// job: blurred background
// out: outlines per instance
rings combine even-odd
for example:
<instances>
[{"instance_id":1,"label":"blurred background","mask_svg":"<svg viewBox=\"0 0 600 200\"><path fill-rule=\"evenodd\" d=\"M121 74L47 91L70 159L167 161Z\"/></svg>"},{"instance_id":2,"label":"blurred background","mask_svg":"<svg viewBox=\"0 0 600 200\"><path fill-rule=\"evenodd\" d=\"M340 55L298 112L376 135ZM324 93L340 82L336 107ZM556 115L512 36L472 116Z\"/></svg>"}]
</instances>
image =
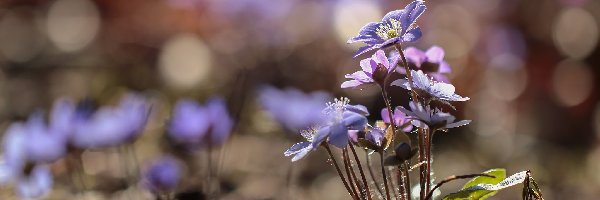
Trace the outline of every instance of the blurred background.
<instances>
[{"instance_id":1,"label":"blurred background","mask_svg":"<svg viewBox=\"0 0 600 200\"><path fill-rule=\"evenodd\" d=\"M357 71L360 58L351 57L360 44L347 45L346 41L368 22L379 21L386 12L405 7L409 0L133 0L124 1L91 0L1 0L0 5L0 130L4 131L12 121L23 119L36 110L48 110L56 98L65 96L77 99L93 99L103 104L110 104L126 91L137 91L152 97L153 107L150 122L141 138L133 144L140 163L165 153L161 144L173 102L185 96L202 101L213 95L224 96L237 125L229 141L213 154L219 158L220 199L346 199L347 195L334 170L328 163L325 151L320 150L293 164L282 153L301 138L286 130L265 113L256 99L258 88L267 85L283 88L298 88L305 92L326 91L337 97L347 96L355 103L366 105L371 112L370 120L380 120L379 112L384 104L377 86L361 90L339 89L345 74ZM423 50L437 44L446 50L446 59L452 67L451 81L457 88L457 93L472 98L468 102L457 104L459 118L473 120L472 124L435 136L433 171L438 179L453 175L474 173L497 167L507 168L509 174L530 169L547 199L596 199L600 194L600 89L600 51L598 47L600 19L600 2L592 0L444 0L428 0L426 11L417 22L423 31L423 37L413 45ZM114 184L125 177L119 159L119 151L109 149L82 153L88 191L76 195L69 187L68 172L60 161L52 167L55 178L54 190L46 199L133 199L152 199L150 195L135 185ZM402 89L393 88L392 104L406 106L408 95ZM498 193L493 199L518 199L521 187ZM457 181L442 188L442 193L455 192L465 181ZM0 199L16 199L12 190L0 189ZM185 181L177 192L192 191Z\"/></svg>"}]
</instances>

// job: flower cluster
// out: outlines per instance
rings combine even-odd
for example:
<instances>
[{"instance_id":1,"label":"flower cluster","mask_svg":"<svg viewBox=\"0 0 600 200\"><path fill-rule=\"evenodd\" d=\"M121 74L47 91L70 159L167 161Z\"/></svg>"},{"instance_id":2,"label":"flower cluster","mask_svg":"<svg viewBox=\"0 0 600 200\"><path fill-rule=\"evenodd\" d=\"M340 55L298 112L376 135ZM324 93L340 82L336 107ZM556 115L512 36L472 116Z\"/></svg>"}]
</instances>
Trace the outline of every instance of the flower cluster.
<instances>
[{"instance_id":1,"label":"flower cluster","mask_svg":"<svg viewBox=\"0 0 600 200\"><path fill-rule=\"evenodd\" d=\"M25 122L14 122L7 130L3 139L4 161L0 166L0 184L14 183L17 193L24 198L32 198L42 196L51 189L53 180L49 165L67 155L69 149L90 149L112 147L132 142L141 134L146 124L150 110L150 104L146 99L136 94L128 94L123 97L118 106L114 107L104 107L94 110L86 104L75 105L70 99L62 98L55 101L48 124L40 112L35 113Z\"/></svg>"},{"instance_id":2,"label":"flower cluster","mask_svg":"<svg viewBox=\"0 0 600 200\"><path fill-rule=\"evenodd\" d=\"M421 30L416 24L416 20L426 9L424 1L416 0L409 4L404 9L388 12L380 22L372 22L361 28L358 35L349 39L347 43L362 42L366 44L357 51L355 57L375 49L374 55L359 61L360 70L345 76L348 80L341 84L341 88L357 88L368 85L377 85L381 89L386 107L381 110L382 120L370 126L367 119L368 111L364 106L352 106L346 97L328 104L324 112L325 116L311 129L300 132L307 141L296 144L284 152L284 156L293 156L292 161L297 161L319 146L325 146L349 194L355 199L371 199L369 185L362 171L360 161L357 157L354 146L365 148L367 156L376 151L381 157L382 174L386 199L391 199L384 166L397 166L403 173L397 177L408 176L411 158L419 152L418 160L423 166L419 168L421 195L421 199L428 199L428 195L432 194L431 149L433 133L469 124L471 120L459 120L439 106L448 106L455 108L451 103L466 101L470 98L461 96L455 93L455 87L449 83L447 75L452 70L444 58L444 51L441 47L433 46L424 52L414 47L402 48L408 42L413 42L420 38ZM409 109L402 106L392 107L388 86L398 86L408 90L413 98L409 103ZM346 177L342 173L329 144L342 150L343 163L346 170ZM400 199L411 199L410 194L411 188L406 179L400 179ZM355 162L361 172L362 182L351 171L354 166L348 148L353 153ZM418 150L411 147L411 137L418 139ZM395 147L387 152L392 143ZM403 77L393 81L392 77ZM379 190L382 196L384 191ZM391 75L398 72L397 76ZM392 50L387 49L394 46ZM437 102L442 104L432 104Z\"/></svg>"},{"instance_id":3,"label":"flower cluster","mask_svg":"<svg viewBox=\"0 0 600 200\"><path fill-rule=\"evenodd\" d=\"M73 156L77 160L83 150L98 150L132 144L143 133L151 113L151 103L148 99L138 94L129 93L123 96L117 105L96 107L91 101L85 100L77 104L69 98L62 98L55 100L47 121L41 112L34 113L26 121L12 123L4 135L2 145L3 155L0 164L0 185L14 185L17 194L24 198L39 198L51 190L53 183L53 177L50 167L53 163L68 156ZM206 144L213 145L219 145L225 142L231 131L233 124L226 107L224 100L220 98L211 98L203 107L190 100L181 100L176 106L175 111L169 125L169 134L174 140L190 146ZM143 183L150 191L159 192L173 189L179 181L180 173L180 168L175 159L167 156L154 162L143 175Z\"/></svg>"}]
</instances>

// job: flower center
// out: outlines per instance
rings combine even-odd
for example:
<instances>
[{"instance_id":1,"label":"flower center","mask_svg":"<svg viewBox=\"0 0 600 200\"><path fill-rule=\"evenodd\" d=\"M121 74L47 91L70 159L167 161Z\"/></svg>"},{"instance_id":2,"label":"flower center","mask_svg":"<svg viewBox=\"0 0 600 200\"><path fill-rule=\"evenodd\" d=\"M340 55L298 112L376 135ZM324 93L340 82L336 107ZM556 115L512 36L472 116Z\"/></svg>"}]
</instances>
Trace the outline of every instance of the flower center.
<instances>
[{"instance_id":1,"label":"flower center","mask_svg":"<svg viewBox=\"0 0 600 200\"><path fill-rule=\"evenodd\" d=\"M324 113L332 118L333 122L335 123L339 122L343 120L343 114L346 110L346 106L348 105L350 100L347 97L343 97L339 99L334 99L334 102L328 102L327 104L327 108L325 108Z\"/></svg>"},{"instance_id":2,"label":"flower center","mask_svg":"<svg viewBox=\"0 0 600 200\"><path fill-rule=\"evenodd\" d=\"M385 40L387 40L393 38L398 37L400 32L402 31L401 24L398 20L392 19L390 19L388 23L380 25L376 30L377 35L381 38Z\"/></svg>"}]
</instances>

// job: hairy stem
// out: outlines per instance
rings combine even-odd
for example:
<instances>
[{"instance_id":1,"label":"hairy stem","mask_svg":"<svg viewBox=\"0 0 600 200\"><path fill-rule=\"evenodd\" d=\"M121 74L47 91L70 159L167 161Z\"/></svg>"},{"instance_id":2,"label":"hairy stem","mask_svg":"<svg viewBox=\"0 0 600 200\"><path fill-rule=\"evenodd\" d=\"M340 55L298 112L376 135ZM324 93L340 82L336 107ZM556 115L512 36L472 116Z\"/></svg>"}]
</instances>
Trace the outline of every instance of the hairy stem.
<instances>
[{"instance_id":1,"label":"hairy stem","mask_svg":"<svg viewBox=\"0 0 600 200\"><path fill-rule=\"evenodd\" d=\"M358 193L357 189L362 192L360 192L361 193L360 196L363 196L362 191L360 188L360 186L356 177L353 169L352 169L347 150L345 147L342 151L343 159L346 172L349 181L349 185L350 185L352 189L354 194L359 197L359 191Z\"/></svg>"},{"instance_id":2,"label":"hairy stem","mask_svg":"<svg viewBox=\"0 0 600 200\"><path fill-rule=\"evenodd\" d=\"M369 173L378 192L380 196L382 196L384 195L382 190L381 189L380 185L375 177L370 160L370 158L368 153L365 149L365 151L367 166Z\"/></svg>"},{"instance_id":3,"label":"hairy stem","mask_svg":"<svg viewBox=\"0 0 600 200\"><path fill-rule=\"evenodd\" d=\"M369 187L363 170L362 166L358 157L355 149L353 144L351 143L349 144L350 148L353 154L354 158L357 163L358 167L362 180L364 186L366 191L367 199L370 200L372 199L372 196L371 196Z\"/></svg>"},{"instance_id":4,"label":"hairy stem","mask_svg":"<svg viewBox=\"0 0 600 200\"><path fill-rule=\"evenodd\" d=\"M359 197L355 196L343 175L342 171L341 171L339 166L331 150L328 145L329 144L324 143L324 145L323 145L327 151L329 155L331 160L335 167L337 172L341 179L344 185L348 192L354 200L358 200L358 198Z\"/></svg>"},{"instance_id":5,"label":"hairy stem","mask_svg":"<svg viewBox=\"0 0 600 200\"><path fill-rule=\"evenodd\" d=\"M390 193L388 185L386 172L384 164L384 159L383 152L382 150L378 152L380 156L381 166L381 170L383 178L385 190L386 192L386 198L387 200L391 200Z\"/></svg>"},{"instance_id":6,"label":"hairy stem","mask_svg":"<svg viewBox=\"0 0 600 200\"><path fill-rule=\"evenodd\" d=\"M411 191L410 176L409 172L410 164L408 160L407 159L404 163L404 167L403 168L405 176L405 184L404 182L406 189L406 194L407 198L405 199L410 200L411 198Z\"/></svg>"}]
</instances>

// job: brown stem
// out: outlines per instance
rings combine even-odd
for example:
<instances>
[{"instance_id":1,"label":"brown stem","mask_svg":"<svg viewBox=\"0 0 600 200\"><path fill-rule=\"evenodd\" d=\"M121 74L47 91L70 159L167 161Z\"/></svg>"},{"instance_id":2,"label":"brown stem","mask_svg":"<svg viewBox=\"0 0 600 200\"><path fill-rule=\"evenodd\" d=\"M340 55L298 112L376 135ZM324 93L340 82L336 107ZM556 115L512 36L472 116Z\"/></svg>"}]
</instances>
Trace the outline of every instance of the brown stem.
<instances>
[{"instance_id":1,"label":"brown stem","mask_svg":"<svg viewBox=\"0 0 600 200\"><path fill-rule=\"evenodd\" d=\"M410 164L408 160L407 159L404 163L404 167L403 168L405 176L405 183L407 198L406 198L407 200L411 200L411 190L410 177L409 170Z\"/></svg>"},{"instance_id":2,"label":"brown stem","mask_svg":"<svg viewBox=\"0 0 600 200\"><path fill-rule=\"evenodd\" d=\"M428 192L426 198L425 196L425 200L429 199L432 197L433 193L436 189L440 187L444 184L451 181L459 179L464 179L477 177L482 176L490 177L491 178L495 178L494 176L486 174L469 174L467 175L463 175L455 176L457 175L450 176L446 178L437 184L433 188L432 190Z\"/></svg>"},{"instance_id":3,"label":"brown stem","mask_svg":"<svg viewBox=\"0 0 600 200\"><path fill-rule=\"evenodd\" d=\"M323 145L327 151L335 167L337 172L341 179L345 187L351 196L354 200L358 200L358 199L354 194L350 188L347 181L346 180L343 175L331 150L328 145L329 144L324 143L324 145Z\"/></svg>"},{"instance_id":4,"label":"brown stem","mask_svg":"<svg viewBox=\"0 0 600 200\"><path fill-rule=\"evenodd\" d=\"M432 137L433 133L431 133L430 129L425 129L426 141L426 152L425 150L427 162L426 165L426 190L424 191L429 191L431 186L431 155Z\"/></svg>"},{"instance_id":5,"label":"brown stem","mask_svg":"<svg viewBox=\"0 0 600 200\"><path fill-rule=\"evenodd\" d=\"M388 97L387 91L384 86L382 89L382 94L386 107L388 110L388 116L390 120L390 122L392 129L393 134L395 137L396 131L396 126L394 121L392 112L393 112L391 104L389 100L389 95ZM390 138L388 139L394 139L392 138L394 137Z\"/></svg>"},{"instance_id":6,"label":"brown stem","mask_svg":"<svg viewBox=\"0 0 600 200\"><path fill-rule=\"evenodd\" d=\"M349 184L351 187L355 195L358 196L360 191L361 194L360 195L363 196L363 193L361 189L353 169L352 169L348 154L348 152L346 148L345 147L342 151L343 159L346 172L347 176L348 176ZM359 191L358 192L357 189L358 188Z\"/></svg>"},{"instance_id":7,"label":"brown stem","mask_svg":"<svg viewBox=\"0 0 600 200\"><path fill-rule=\"evenodd\" d=\"M367 166L369 173L378 192L380 196L382 196L384 195L382 190L381 189L380 185L375 177L370 160L370 158L368 153L365 149L365 151Z\"/></svg>"},{"instance_id":8,"label":"brown stem","mask_svg":"<svg viewBox=\"0 0 600 200\"><path fill-rule=\"evenodd\" d=\"M405 69L407 78L411 89L411 93L412 99L416 104L417 102L417 97L416 92L412 90L413 86L413 79L405 56L402 49L401 44L397 43L395 46L399 53L402 61L402 63Z\"/></svg>"},{"instance_id":9,"label":"brown stem","mask_svg":"<svg viewBox=\"0 0 600 200\"><path fill-rule=\"evenodd\" d=\"M397 187L395 184L395 182L393 176L393 169L387 168L390 175L389 178L390 176L390 187L392 192L391 196L392 194L397 200L398 196L399 196L397 191L396 188L399 188L399 186Z\"/></svg>"},{"instance_id":10,"label":"brown stem","mask_svg":"<svg viewBox=\"0 0 600 200\"><path fill-rule=\"evenodd\" d=\"M381 163L381 170L383 178L384 184L385 189L386 193L387 200L391 200L389 189L387 181L387 177L385 168L384 163L384 159L383 152L382 150L378 152L380 156Z\"/></svg>"},{"instance_id":11,"label":"brown stem","mask_svg":"<svg viewBox=\"0 0 600 200\"><path fill-rule=\"evenodd\" d=\"M400 193L400 199L406 199L406 190L405 186L404 175L402 170L400 166L398 166L397 169L397 176L398 186Z\"/></svg>"},{"instance_id":12,"label":"brown stem","mask_svg":"<svg viewBox=\"0 0 600 200\"><path fill-rule=\"evenodd\" d=\"M362 166L358 157L355 149L353 144L351 142L350 145L349 145L352 152L355 160L356 160L361 177L366 191L367 199L369 200L373 199L372 198L366 177L363 170Z\"/></svg>"},{"instance_id":13,"label":"brown stem","mask_svg":"<svg viewBox=\"0 0 600 200\"><path fill-rule=\"evenodd\" d=\"M425 162L425 154L424 152L426 151L424 143L425 139L424 141L423 129L419 127L418 132L419 154L419 163L421 163ZM420 199L423 200L425 195L425 183L426 179L424 174L426 173L426 166L424 165L420 165L419 167L420 193Z\"/></svg>"}]
</instances>

